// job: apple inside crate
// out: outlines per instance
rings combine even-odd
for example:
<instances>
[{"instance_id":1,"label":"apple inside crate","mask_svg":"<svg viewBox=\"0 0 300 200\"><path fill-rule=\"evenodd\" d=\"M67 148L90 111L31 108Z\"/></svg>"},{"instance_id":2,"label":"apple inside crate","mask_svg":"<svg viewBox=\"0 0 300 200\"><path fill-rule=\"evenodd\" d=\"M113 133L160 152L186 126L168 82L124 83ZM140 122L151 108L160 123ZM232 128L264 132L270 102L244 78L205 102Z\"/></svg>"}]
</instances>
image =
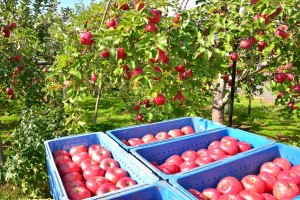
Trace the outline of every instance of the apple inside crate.
<instances>
[{"instance_id":1,"label":"apple inside crate","mask_svg":"<svg viewBox=\"0 0 300 200\"><path fill-rule=\"evenodd\" d=\"M150 185L144 186L143 186L139 188L132 189L132 190L113 195L105 199L110 200L160 200L182 200L189 199L179 191L166 182L164 181L159 181Z\"/></svg>"},{"instance_id":2,"label":"apple inside crate","mask_svg":"<svg viewBox=\"0 0 300 200\"><path fill-rule=\"evenodd\" d=\"M188 126L191 127L196 134L201 134L206 132L210 130L216 129L225 128L225 126L203 118L197 117L184 117L182 118L178 118L170 120L167 120L150 124L146 124L133 126L112 130L107 131L107 134L126 150L129 150L140 146L144 146L149 144L168 141L172 139L176 139L188 136L190 136L188 131L181 132L181 129ZM164 135L159 133L169 133L170 130L170 134L166 134ZM146 137L146 135L150 136L147 138ZM140 142L144 140L146 142ZM130 144L127 143L129 140Z\"/></svg>"},{"instance_id":3,"label":"apple inside crate","mask_svg":"<svg viewBox=\"0 0 300 200\"><path fill-rule=\"evenodd\" d=\"M300 175L300 149L298 148L279 143L276 143L264 148L258 149L255 151L249 151L240 157L222 162L212 166L195 171L192 171L182 175L174 176L169 180L170 184L177 188L192 199L197 199L188 190L193 189L201 193L206 189L211 188L220 188L217 190L222 190L220 181L226 177L233 177L232 185L237 185L233 189L239 188L234 180L235 179L241 182L243 188L247 188L250 187L248 179L253 176L248 175L259 175L262 179L263 173L259 173L268 171L274 176L274 173L284 175L288 168L295 166L293 173L297 170ZM286 190L282 190L278 193L279 190L277 190L281 183L276 186L269 183L273 182L266 179L263 193L271 192L273 195L273 187L277 197L287 194L291 191ZM267 166L275 162L279 164L282 168L280 172L276 172L275 168L271 169L274 171L270 171ZM284 199L294 199L292 200L300 199L300 191L299 195L291 198L281 198ZM256 187L257 193L262 192L261 187ZM294 183L298 187L293 187L296 189L300 186ZM287 163L281 160L289 161ZM278 179L283 180L276 175ZM231 178L227 178L228 181ZM243 193L245 194L244 189Z\"/></svg>"},{"instance_id":4,"label":"apple inside crate","mask_svg":"<svg viewBox=\"0 0 300 200\"><path fill-rule=\"evenodd\" d=\"M190 170L195 170L227 160L237 156L242 156L245 152L249 152L266 146L274 143L274 141L268 139L245 131L231 128L226 128L222 129L214 130L201 134L195 134L188 137L183 137L183 138L162 143L151 144L147 146L143 146L136 148L130 150L135 157L137 158L163 179L166 180L176 175L188 172ZM235 153L228 147L224 146L226 152L217 148L213 148L214 145L226 144L230 144L234 142L227 142L228 139L233 139L242 144L248 144L250 150L241 146L241 150L235 143ZM202 161L203 157L212 159L208 162ZM207 152L211 155L202 156L200 155ZM174 165L170 166L169 162L175 163L179 168ZM191 160L195 161L196 165L192 162L183 162ZM227 156L227 152L232 154ZM168 167L168 170L164 169ZM219 142L224 140L224 142Z\"/></svg>"},{"instance_id":5,"label":"apple inside crate","mask_svg":"<svg viewBox=\"0 0 300 200\"><path fill-rule=\"evenodd\" d=\"M98 147L105 152L109 152L111 158L105 159L105 161L110 159L109 164L114 164L115 162L120 166L114 169L116 169L126 173L122 173L128 177L125 182L131 177L137 184L93 197L92 191L92 184L89 189L86 182L84 186L89 190L92 195L89 199L97 199L143 186L160 180L154 174L131 155L124 150L116 143L104 133L98 132L99 133L94 133L71 136L50 140L44 142L46 151L47 164L50 188L54 199L69 199L67 192L68 190L70 196L70 188L65 188L66 180L72 179L74 178L65 176L65 169L69 168L62 168L63 164L58 168L57 165L61 160L54 159L55 154L52 154L55 152L59 154L66 153L66 152L72 155L72 162L66 162L70 164L70 168L76 165L80 170L78 173L68 173L68 175L79 175L83 170L82 177L88 181L91 176L95 175L100 176L98 173L105 173L104 179L108 182L107 187L112 186L108 184L116 185L117 179L119 177L114 176L114 170L105 169L101 164L102 162L96 166L93 166L83 171L84 168L83 167L88 165L88 163L84 163L87 159L85 161L81 161L84 157L89 155L89 152L75 153L81 149L85 149L97 151L97 149L92 147ZM91 153L91 158L94 160L98 158L97 153ZM60 157L64 157L64 159L70 159L66 156L57 156ZM75 162L80 162L80 168ZM124 182L120 181L120 188ZM86 190L82 190L82 195L83 195ZM78 155L84 155L81 157ZM79 193L81 191L75 191Z\"/></svg>"}]
</instances>

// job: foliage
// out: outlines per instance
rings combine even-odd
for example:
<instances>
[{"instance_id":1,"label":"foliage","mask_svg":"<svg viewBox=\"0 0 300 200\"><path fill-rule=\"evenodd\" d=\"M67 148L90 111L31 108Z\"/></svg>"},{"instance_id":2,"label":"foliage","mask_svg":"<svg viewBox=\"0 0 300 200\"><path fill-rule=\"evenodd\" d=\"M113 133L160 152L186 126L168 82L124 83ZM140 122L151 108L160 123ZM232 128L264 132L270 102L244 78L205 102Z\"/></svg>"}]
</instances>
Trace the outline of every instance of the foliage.
<instances>
[{"instance_id":1,"label":"foliage","mask_svg":"<svg viewBox=\"0 0 300 200\"><path fill-rule=\"evenodd\" d=\"M14 141L8 150L12 153L6 160L3 166L1 166L1 170L3 181L7 181L21 188L23 193L31 197L44 197L45 194L49 194L48 189L48 181L45 151L43 141L63 136L63 132L64 112L62 108L53 109L45 107L37 107L28 109L22 112L21 120L20 124L12 135Z\"/></svg>"}]
</instances>

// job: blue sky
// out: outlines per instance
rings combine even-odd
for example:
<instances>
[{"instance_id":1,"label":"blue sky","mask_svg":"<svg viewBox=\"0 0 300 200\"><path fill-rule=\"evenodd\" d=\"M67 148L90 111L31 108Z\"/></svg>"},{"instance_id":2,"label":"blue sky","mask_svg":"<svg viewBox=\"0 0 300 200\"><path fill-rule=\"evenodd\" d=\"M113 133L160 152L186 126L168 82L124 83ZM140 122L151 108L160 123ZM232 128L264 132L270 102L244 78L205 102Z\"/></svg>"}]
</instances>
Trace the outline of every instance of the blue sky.
<instances>
[{"instance_id":1,"label":"blue sky","mask_svg":"<svg viewBox=\"0 0 300 200\"><path fill-rule=\"evenodd\" d=\"M81 2L85 4L90 4L91 0L60 0L60 5L58 6L63 7L68 7L72 8L74 7L76 3L80 3ZM97 2L100 0L96 1Z\"/></svg>"}]
</instances>

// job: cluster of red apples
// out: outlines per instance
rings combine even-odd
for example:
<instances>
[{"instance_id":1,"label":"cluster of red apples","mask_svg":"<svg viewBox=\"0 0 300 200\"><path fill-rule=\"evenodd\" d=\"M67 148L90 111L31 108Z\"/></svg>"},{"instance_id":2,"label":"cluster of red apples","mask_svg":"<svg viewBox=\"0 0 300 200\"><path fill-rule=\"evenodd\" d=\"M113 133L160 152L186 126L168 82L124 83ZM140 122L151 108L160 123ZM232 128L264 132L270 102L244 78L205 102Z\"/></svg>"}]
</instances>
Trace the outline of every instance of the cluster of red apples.
<instances>
[{"instance_id":1,"label":"cluster of red apples","mask_svg":"<svg viewBox=\"0 0 300 200\"><path fill-rule=\"evenodd\" d=\"M232 156L236 154L250 150L252 147L250 143L244 142L239 142L236 138L229 136L225 136L219 141L215 141L211 142L207 149L199 149L198 151L190 150L183 152L181 156L179 155L173 155L167 159L163 164L159 165L154 162L150 162L161 171L166 174L175 174L180 172L184 172L203 165Z\"/></svg>"},{"instance_id":2,"label":"cluster of red apples","mask_svg":"<svg viewBox=\"0 0 300 200\"><path fill-rule=\"evenodd\" d=\"M257 175L247 175L243 177L240 182L236 177L228 176L220 180L216 188L208 188L200 192L194 189L188 189L197 199L202 200L208 200L206 199L215 200L282 200L290 200L299 195L300 195L300 164L296 165L292 167L291 163L287 159L283 158L276 158L271 162L265 162L260 168L260 173Z\"/></svg>"},{"instance_id":3,"label":"cluster of red apples","mask_svg":"<svg viewBox=\"0 0 300 200\"><path fill-rule=\"evenodd\" d=\"M53 157L68 196L71 200L88 198L92 196L96 196L130 186L135 185L135 181L129 177L127 173L124 169L120 168L118 162L112 158L111 152L99 145L95 144L88 148L83 145L74 146L69 151L61 150L57 150L53 152Z\"/></svg>"},{"instance_id":4,"label":"cluster of red apples","mask_svg":"<svg viewBox=\"0 0 300 200\"><path fill-rule=\"evenodd\" d=\"M153 134L147 134L145 135L141 138L131 138L127 141L124 139L121 140L122 142L128 146L136 146L140 145L154 142L162 140L166 140L170 138L173 138L191 134L193 134L195 133L194 129L190 126L185 126L180 129L173 129L167 132L163 131L158 133L154 136Z\"/></svg>"}]
</instances>

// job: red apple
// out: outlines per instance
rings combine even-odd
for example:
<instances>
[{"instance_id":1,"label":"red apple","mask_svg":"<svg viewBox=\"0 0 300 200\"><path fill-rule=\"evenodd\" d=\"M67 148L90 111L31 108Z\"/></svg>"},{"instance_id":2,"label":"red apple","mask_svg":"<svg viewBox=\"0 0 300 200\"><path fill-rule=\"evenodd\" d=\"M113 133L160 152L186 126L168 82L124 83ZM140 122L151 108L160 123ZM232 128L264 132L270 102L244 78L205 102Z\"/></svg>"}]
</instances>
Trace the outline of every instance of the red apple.
<instances>
[{"instance_id":1,"label":"red apple","mask_svg":"<svg viewBox=\"0 0 300 200\"><path fill-rule=\"evenodd\" d=\"M101 150L105 148L98 144L94 144L92 145L88 148L88 152L91 157L97 150Z\"/></svg>"},{"instance_id":2,"label":"red apple","mask_svg":"<svg viewBox=\"0 0 300 200\"><path fill-rule=\"evenodd\" d=\"M73 161L69 158L71 157L65 156L58 156L54 158L54 161L57 167L61 166L63 163L71 162Z\"/></svg>"},{"instance_id":3,"label":"red apple","mask_svg":"<svg viewBox=\"0 0 300 200\"><path fill-rule=\"evenodd\" d=\"M192 134L195 133L194 129L190 126L185 126L181 128L181 131L186 135Z\"/></svg>"},{"instance_id":4,"label":"red apple","mask_svg":"<svg viewBox=\"0 0 300 200\"><path fill-rule=\"evenodd\" d=\"M217 199L220 200L246 200L238 194L225 194L221 196Z\"/></svg>"},{"instance_id":5,"label":"red apple","mask_svg":"<svg viewBox=\"0 0 300 200\"><path fill-rule=\"evenodd\" d=\"M292 171L296 173L299 175L300 175L300 164L298 164L294 166L291 168L291 172Z\"/></svg>"},{"instance_id":6,"label":"red apple","mask_svg":"<svg viewBox=\"0 0 300 200\"><path fill-rule=\"evenodd\" d=\"M124 177L120 179L116 184L117 187L120 188L124 188L132 186L137 184L136 181L135 182L132 178L128 177Z\"/></svg>"},{"instance_id":7,"label":"red apple","mask_svg":"<svg viewBox=\"0 0 300 200\"><path fill-rule=\"evenodd\" d=\"M10 95L14 95L14 90L11 88L7 88L6 91L7 94Z\"/></svg>"},{"instance_id":8,"label":"red apple","mask_svg":"<svg viewBox=\"0 0 300 200\"><path fill-rule=\"evenodd\" d=\"M293 92L297 92L300 96L300 84L294 84L294 85L290 87L290 91Z\"/></svg>"},{"instance_id":9,"label":"red apple","mask_svg":"<svg viewBox=\"0 0 300 200\"><path fill-rule=\"evenodd\" d=\"M261 18L263 18L265 22L265 26L266 25L270 23L270 18L265 14L256 14L254 17L254 21L259 20Z\"/></svg>"},{"instance_id":10,"label":"red apple","mask_svg":"<svg viewBox=\"0 0 300 200\"><path fill-rule=\"evenodd\" d=\"M238 142L238 139L234 137L230 136L226 136L222 137L223 138L219 141L222 142L227 141Z\"/></svg>"},{"instance_id":11,"label":"red apple","mask_svg":"<svg viewBox=\"0 0 300 200\"><path fill-rule=\"evenodd\" d=\"M184 152L183 152L181 156L184 160L185 161L195 161L198 157L198 155L196 151L192 150L188 150Z\"/></svg>"},{"instance_id":12,"label":"red apple","mask_svg":"<svg viewBox=\"0 0 300 200\"><path fill-rule=\"evenodd\" d=\"M195 164L196 163L200 166L210 163L216 161L209 156L200 156L195 160Z\"/></svg>"},{"instance_id":13,"label":"red apple","mask_svg":"<svg viewBox=\"0 0 300 200\"><path fill-rule=\"evenodd\" d=\"M293 100L289 102L288 101L287 106L292 110L298 109L297 108L297 106L295 106L295 102Z\"/></svg>"},{"instance_id":14,"label":"red apple","mask_svg":"<svg viewBox=\"0 0 300 200\"><path fill-rule=\"evenodd\" d=\"M74 146L70 148L69 153L72 157L76 154L82 152L87 152L87 148L83 145L77 145L79 146Z\"/></svg>"},{"instance_id":15,"label":"red apple","mask_svg":"<svg viewBox=\"0 0 300 200\"><path fill-rule=\"evenodd\" d=\"M242 178L241 182L245 190L250 190L258 193L261 194L265 192L265 184L263 180L258 176L254 175L248 175L243 178Z\"/></svg>"},{"instance_id":16,"label":"red apple","mask_svg":"<svg viewBox=\"0 0 300 200\"><path fill-rule=\"evenodd\" d=\"M3 37L8 38L9 38L11 34L11 30L7 27L3 26L2 29L2 33Z\"/></svg>"},{"instance_id":17,"label":"red apple","mask_svg":"<svg viewBox=\"0 0 300 200\"><path fill-rule=\"evenodd\" d=\"M238 58L238 54L236 53L232 53L230 54L230 58L232 61L236 61Z\"/></svg>"},{"instance_id":18,"label":"red apple","mask_svg":"<svg viewBox=\"0 0 300 200\"><path fill-rule=\"evenodd\" d=\"M214 188L207 188L206 190L205 188L202 192L202 193L207 199L212 200L217 200L221 195L222 197L222 193L218 190Z\"/></svg>"},{"instance_id":19,"label":"red apple","mask_svg":"<svg viewBox=\"0 0 300 200\"><path fill-rule=\"evenodd\" d=\"M124 59L126 56L126 52L125 54L124 48L118 48L117 51L117 58L120 59Z\"/></svg>"},{"instance_id":20,"label":"red apple","mask_svg":"<svg viewBox=\"0 0 300 200\"><path fill-rule=\"evenodd\" d=\"M122 10L129 10L130 9L128 4L127 3L123 4L119 7L119 4L117 3L116 2L115 6Z\"/></svg>"},{"instance_id":21,"label":"red apple","mask_svg":"<svg viewBox=\"0 0 300 200\"><path fill-rule=\"evenodd\" d=\"M247 200L263 200L265 199L261 196L262 195L254 191L248 190L242 190L239 194L240 196Z\"/></svg>"},{"instance_id":22,"label":"red apple","mask_svg":"<svg viewBox=\"0 0 300 200\"><path fill-rule=\"evenodd\" d=\"M152 79L155 80L159 80L162 76L162 70L158 67L154 67L151 69L153 69L155 76L152 76Z\"/></svg>"},{"instance_id":23,"label":"red apple","mask_svg":"<svg viewBox=\"0 0 300 200\"><path fill-rule=\"evenodd\" d=\"M222 179L218 182L217 187L216 189L220 191L223 194L237 194L243 190L243 188L241 183L237 178L230 176L228 176Z\"/></svg>"},{"instance_id":24,"label":"red apple","mask_svg":"<svg viewBox=\"0 0 300 200\"><path fill-rule=\"evenodd\" d=\"M149 23L156 24L158 24L160 20L161 16L159 11L157 10L151 10L151 12L150 16L147 17L149 21ZM150 17L151 16L153 17Z\"/></svg>"},{"instance_id":25,"label":"red apple","mask_svg":"<svg viewBox=\"0 0 300 200\"><path fill-rule=\"evenodd\" d=\"M180 102L179 105L182 106L185 100L185 97L183 96L181 91L178 91L176 95L175 95L173 99L175 100L173 101L179 101ZM180 129L186 131L188 134L188 131L185 127L184 129Z\"/></svg>"},{"instance_id":26,"label":"red apple","mask_svg":"<svg viewBox=\"0 0 300 200\"><path fill-rule=\"evenodd\" d=\"M92 166L97 166L101 165L97 162L91 159L85 159L87 160L83 160L80 164L80 166L83 172L85 170L89 167Z\"/></svg>"},{"instance_id":27,"label":"red apple","mask_svg":"<svg viewBox=\"0 0 300 200\"><path fill-rule=\"evenodd\" d=\"M226 75L222 77L224 81L224 82L228 82L230 77L228 76L230 75Z\"/></svg>"},{"instance_id":28,"label":"red apple","mask_svg":"<svg viewBox=\"0 0 300 200\"><path fill-rule=\"evenodd\" d=\"M175 174L181 171L180 170L180 169L178 165L174 163L167 162L161 165L161 166L166 168L169 169L171 174Z\"/></svg>"},{"instance_id":29,"label":"red apple","mask_svg":"<svg viewBox=\"0 0 300 200\"><path fill-rule=\"evenodd\" d=\"M108 149L103 148L101 149L96 150L92 155L91 158L99 163L106 158L111 158L112 156L110 152L111 151L106 150Z\"/></svg>"},{"instance_id":30,"label":"red apple","mask_svg":"<svg viewBox=\"0 0 300 200\"><path fill-rule=\"evenodd\" d=\"M248 39L241 40L240 43L240 47L243 49L250 49L251 48L253 44L252 41L247 38Z\"/></svg>"},{"instance_id":31,"label":"red apple","mask_svg":"<svg viewBox=\"0 0 300 200\"><path fill-rule=\"evenodd\" d=\"M250 0L250 3L252 4L256 4L260 1L258 0Z\"/></svg>"},{"instance_id":32,"label":"red apple","mask_svg":"<svg viewBox=\"0 0 300 200\"><path fill-rule=\"evenodd\" d=\"M287 78L285 73L276 73L275 76L275 80L277 83L281 83L285 81Z\"/></svg>"},{"instance_id":33,"label":"red apple","mask_svg":"<svg viewBox=\"0 0 300 200\"><path fill-rule=\"evenodd\" d=\"M136 68L132 70L131 75L132 78L136 76L144 73L144 72L143 68Z\"/></svg>"},{"instance_id":34,"label":"red apple","mask_svg":"<svg viewBox=\"0 0 300 200\"><path fill-rule=\"evenodd\" d=\"M239 152L239 148L237 144L237 142L229 141L223 141L221 142L220 143L220 149L221 149L227 153L229 155L234 155L238 153Z\"/></svg>"},{"instance_id":35,"label":"red apple","mask_svg":"<svg viewBox=\"0 0 300 200\"><path fill-rule=\"evenodd\" d=\"M174 67L175 71L180 72L185 72L185 65L179 65Z\"/></svg>"},{"instance_id":36,"label":"red apple","mask_svg":"<svg viewBox=\"0 0 300 200\"><path fill-rule=\"evenodd\" d=\"M224 157L225 154L226 156L226 152L219 148L213 148L215 149L211 149L207 150L209 151L209 156L216 161L219 160L223 159Z\"/></svg>"},{"instance_id":37,"label":"red apple","mask_svg":"<svg viewBox=\"0 0 300 200\"><path fill-rule=\"evenodd\" d=\"M154 100L154 101L156 104L157 105L161 105L165 104L165 96L162 94L158 94Z\"/></svg>"},{"instance_id":38,"label":"red apple","mask_svg":"<svg viewBox=\"0 0 300 200\"><path fill-rule=\"evenodd\" d=\"M138 114L136 117L137 122L138 121L142 121L143 119L143 114Z\"/></svg>"},{"instance_id":39,"label":"red apple","mask_svg":"<svg viewBox=\"0 0 300 200\"><path fill-rule=\"evenodd\" d=\"M290 161L284 158L275 158L273 161L273 163L277 164L278 166L282 168L282 170L290 170L292 167L291 163L289 162Z\"/></svg>"},{"instance_id":40,"label":"red apple","mask_svg":"<svg viewBox=\"0 0 300 200\"><path fill-rule=\"evenodd\" d=\"M184 135L184 133L179 129L173 129L169 131L168 134L172 137L179 137Z\"/></svg>"},{"instance_id":41,"label":"red apple","mask_svg":"<svg viewBox=\"0 0 300 200\"><path fill-rule=\"evenodd\" d=\"M145 27L146 32L150 32L154 31L154 32L158 30L155 24L147 24Z\"/></svg>"},{"instance_id":42,"label":"red apple","mask_svg":"<svg viewBox=\"0 0 300 200\"><path fill-rule=\"evenodd\" d=\"M175 13L173 16L173 22L175 23L179 23L180 19L180 14L179 13Z\"/></svg>"},{"instance_id":43,"label":"red apple","mask_svg":"<svg viewBox=\"0 0 300 200\"><path fill-rule=\"evenodd\" d=\"M9 28L12 29L16 28L17 27L17 23L13 22L10 22L9 24Z\"/></svg>"},{"instance_id":44,"label":"red apple","mask_svg":"<svg viewBox=\"0 0 300 200\"><path fill-rule=\"evenodd\" d=\"M129 142L128 144L128 141L124 139L121 139L121 140L125 145L130 146L131 146Z\"/></svg>"},{"instance_id":45,"label":"red apple","mask_svg":"<svg viewBox=\"0 0 300 200\"><path fill-rule=\"evenodd\" d=\"M128 141L128 142L130 145L131 146L137 146L143 144L143 141L139 138L130 138Z\"/></svg>"},{"instance_id":46,"label":"red apple","mask_svg":"<svg viewBox=\"0 0 300 200\"><path fill-rule=\"evenodd\" d=\"M94 176L90 178L86 181L85 185L86 187L89 191L90 191L92 195L95 195L97 191L97 190L101 185L105 183L109 183L107 179L101 176Z\"/></svg>"},{"instance_id":47,"label":"red apple","mask_svg":"<svg viewBox=\"0 0 300 200\"><path fill-rule=\"evenodd\" d=\"M265 199L263 200L277 200L274 196L269 193L264 193L260 195Z\"/></svg>"},{"instance_id":48,"label":"red apple","mask_svg":"<svg viewBox=\"0 0 300 200\"><path fill-rule=\"evenodd\" d=\"M220 141L214 141L210 143L208 147L208 150L218 148L220 148Z\"/></svg>"},{"instance_id":49,"label":"red apple","mask_svg":"<svg viewBox=\"0 0 300 200\"><path fill-rule=\"evenodd\" d=\"M163 166L158 166L157 168L162 172L166 174L172 174L171 170Z\"/></svg>"},{"instance_id":50,"label":"red apple","mask_svg":"<svg viewBox=\"0 0 300 200\"><path fill-rule=\"evenodd\" d=\"M294 75L290 73L286 73L286 77L290 83L291 82L294 81Z\"/></svg>"},{"instance_id":51,"label":"red apple","mask_svg":"<svg viewBox=\"0 0 300 200\"><path fill-rule=\"evenodd\" d=\"M160 49L158 49L158 53L159 55L156 61L156 62L159 61L160 61L166 64L169 62L169 59L164 51Z\"/></svg>"},{"instance_id":52,"label":"red apple","mask_svg":"<svg viewBox=\"0 0 300 200\"><path fill-rule=\"evenodd\" d=\"M79 152L72 156L72 161L78 165L79 167L81 163L81 162L85 160L90 159L90 157L88 153L86 152Z\"/></svg>"},{"instance_id":53,"label":"red apple","mask_svg":"<svg viewBox=\"0 0 300 200\"><path fill-rule=\"evenodd\" d=\"M268 172L272 174L273 176L277 177L277 176L282 169L276 164L272 162L266 162L261 166L260 170L260 174L262 172Z\"/></svg>"},{"instance_id":54,"label":"red apple","mask_svg":"<svg viewBox=\"0 0 300 200\"><path fill-rule=\"evenodd\" d=\"M197 153L199 157L204 156L209 156L209 153L207 149L199 149L197 152Z\"/></svg>"},{"instance_id":55,"label":"red apple","mask_svg":"<svg viewBox=\"0 0 300 200\"><path fill-rule=\"evenodd\" d=\"M188 189L189 192L199 200L206 200L206 196L198 191L194 189Z\"/></svg>"},{"instance_id":56,"label":"red apple","mask_svg":"<svg viewBox=\"0 0 300 200\"><path fill-rule=\"evenodd\" d=\"M299 175L296 173L292 171L288 170L284 170L282 171L277 175L277 179L280 180L286 180L291 181L295 183L299 186L300 186L300 175Z\"/></svg>"},{"instance_id":57,"label":"red apple","mask_svg":"<svg viewBox=\"0 0 300 200\"><path fill-rule=\"evenodd\" d=\"M237 144L239 148L239 152L244 152L249 150L252 149L252 145L247 142L238 142L235 144Z\"/></svg>"},{"instance_id":58,"label":"red apple","mask_svg":"<svg viewBox=\"0 0 300 200\"><path fill-rule=\"evenodd\" d=\"M143 9L144 5L145 4L139 1L141 0L134 0L134 4L135 8L139 11L142 9Z\"/></svg>"},{"instance_id":59,"label":"red apple","mask_svg":"<svg viewBox=\"0 0 300 200\"><path fill-rule=\"evenodd\" d=\"M70 154L65 150L57 150L53 152L52 155L54 159L59 156L67 156L71 158Z\"/></svg>"},{"instance_id":60,"label":"red apple","mask_svg":"<svg viewBox=\"0 0 300 200\"><path fill-rule=\"evenodd\" d=\"M110 168L114 168L119 167L119 165L117 161L111 158L106 158L102 160L100 164L100 167L106 171Z\"/></svg>"},{"instance_id":61,"label":"red apple","mask_svg":"<svg viewBox=\"0 0 300 200\"><path fill-rule=\"evenodd\" d=\"M267 43L266 43L263 41L259 41L257 45L258 46L258 50L261 51L262 51L268 46Z\"/></svg>"},{"instance_id":62,"label":"red apple","mask_svg":"<svg viewBox=\"0 0 300 200\"><path fill-rule=\"evenodd\" d=\"M97 176L104 176L105 174L105 170L103 169L99 166L91 166L89 167L85 170L83 172L83 176L85 179L86 180L87 180L92 177Z\"/></svg>"},{"instance_id":63,"label":"red apple","mask_svg":"<svg viewBox=\"0 0 300 200\"><path fill-rule=\"evenodd\" d=\"M165 140L171 137L167 132L160 132L156 134L155 138L158 140Z\"/></svg>"},{"instance_id":64,"label":"red apple","mask_svg":"<svg viewBox=\"0 0 300 200\"><path fill-rule=\"evenodd\" d=\"M78 180L82 181L83 179L81 174L77 172L73 172L69 173L63 176L62 179L63 183L66 183L71 181Z\"/></svg>"},{"instance_id":65,"label":"red apple","mask_svg":"<svg viewBox=\"0 0 300 200\"><path fill-rule=\"evenodd\" d=\"M107 21L107 28L110 29L110 28L115 29L117 28L117 23L116 19L113 18L113 19Z\"/></svg>"},{"instance_id":66,"label":"red apple","mask_svg":"<svg viewBox=\"0 0 300 200\"><path fill-rule=\"evenodd\" d=\"M105 178L112 183L115 184L122 178L127 176L127 172L124 169L120 168L109 168L105 174Z\"/></svg>"},{"instance_id":67,"label":"red apple","mask_svg":"<svg viewBox=\"0 0 300 200\"><path fill-rule=\"evenodd\" d=\"M141 140L145 143L149 143L157 141L156 140L155 136L151 134L147 134L143 136Z\"/></svg>"},{"instance_id":68,"label":"red apple","mask_svg":"<svg viewBox=\"0 0 300 200\"><path fill-rule=\"evenodd\" d=\"M101 185L100 185L96 192L96 196L100 195L114 191L118 190L119 188L112 183L105 183Z\"/></svg>"},{"instance_id":69,"label":"red apple","mask_svg":"<svg viewBox=\"0 0 300 200\"><path fill-rule=\"evenodd\" d=\"M78 180L71 180L73 181L64 182L64 186L66 190L67 193L69 193L67 192L73 188L78 187L85 187L84 183L82 182L84 181Z\"/></svg>"},{"instance_id":70,"label":"red apple","mask_svg":"<svg viewBox=\"0 0 300 200\"><path fill-rule=\"evenodd\" d=\"M273 191L273 196L277 199L285 199L283 198L291 199L299 195L300 193L299 188L294 182L286 180L279 180L274 184Z\"/></svg>"},{"instance_id":71,"label":"red apple","mask_svg":"<svg viewBox=\"0 0 300 200\"><path fill-rule=\"evenodd\" d=\"M282 12L283 8L280 6L278 6L275 11L268 16L269 18L273 18L277 16Z\"/></svg>"},{"instance_id":72,"label":"red apple","mask_svg":"<svg viewBox=\"0 0 300 200\"><path fill-rule=\"evenodd\" d=\"M108 52L105 48L100 54L100 57L103 58L108 58L110 55L109 50Z\"/></svg>"},{"instance_id":73,"label":"red apple","mask_svg":"<svg viewBox=\"0 0 300 200\"><path fill-rule=\"evenodd\" d=\"M91 80L92 82L96 82L97 81L98 75L96 74L92 74L91 76Z\"/></svg>"},{"instance_id":74,"label":"red apple","mask_svg":"<svg viewBox=\"0 0 300 200\"><path fill-rule=\"evenodd\" d=\"M184 172L192 169L198 167L198 164L193 161L185 161L183 162L179 165L181 173L182 172Z\"/></svg>"},{"instance_id":75,"label":"red apple","mask_svg":"<svg viewBox=\"0 0 300 200\"><path fill-rule=\"evenodd\" d=\"M178 155L174 155L170 157L164 162L167 163L175 163L173 164L180 165L183 161L184 163L184 159L180 156Z\"/></svg>"},{"instance_id":76,"label":"red apple","mask_svg":"<svg viewBox=\"0 0 300 200\"><path fill-rule=\"evenodd\" d=\"M270 193L272 193L273 187L275 183L277 180L277 178L275 176L268 172L260 172L258 176L264 181L265 185L265 192Z\"/></svg>"},{"instance_id":77,"label":"red apple","mask_svg":"<svg viewBox=\"0 0 300 200\"><path fill-rule=\"evenodd\" d=\"M72 172L76 172L80 173L80 169L78 165L72 162L67 162L69 163L65 163L61 164L61 165L58 169L59 172L61 176L63 176L67 174Z\"/></svg>"},{"instance_id":78,"label":"red apple","mask_svg":"<svg viewBox=\"0 0 300 200\"><path fill-rule=\"evenodd\" d=\"M89 32L85 32L81 34L80 37L80 43L83 45L91 46L94 42L93 38L93 34L92 34Z\"/></svg>"},{"instance_id":79,"label":"red apple","mask_svg":"<svg viewBox=\"0 0 300 200\"><path fill-rule=\"evenodd\" d=\"M285 31L278 29L277 29L275 33L275 36L280 37L283 39L286 39L289 35L289 33Z\"/></svg>"},{"instance_id":80,"label":"red apple","mask_svg":"<svg viewBox=\"0 0 300 200\"><path fill-rule=\"evenodd\" d=\"M89 198L91 197L91 195L89 191L89 190L84 187L75 187L71 189L68 192L68 196L71 200L75 200Z\"/></svg>"}]
</instances>

